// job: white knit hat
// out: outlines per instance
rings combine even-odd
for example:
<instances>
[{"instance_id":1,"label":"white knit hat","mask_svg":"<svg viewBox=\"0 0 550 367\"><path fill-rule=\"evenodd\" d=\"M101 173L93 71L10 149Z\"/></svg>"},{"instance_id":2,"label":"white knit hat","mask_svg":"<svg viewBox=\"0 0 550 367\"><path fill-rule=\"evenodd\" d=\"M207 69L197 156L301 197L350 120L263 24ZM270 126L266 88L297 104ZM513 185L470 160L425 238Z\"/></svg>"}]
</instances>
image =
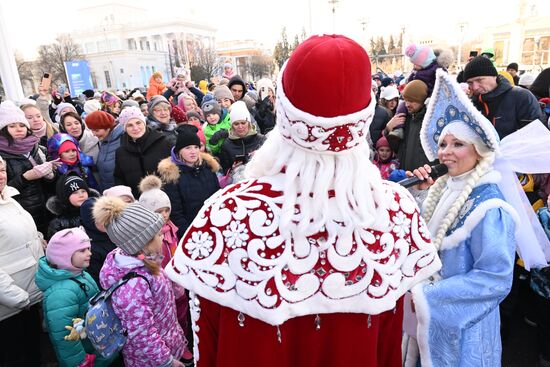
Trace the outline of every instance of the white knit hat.
<instances>
[{"instance_id":1,"label":"white knit hat","mask_svg":"<svg viewBox=\"0 0 550 367\"><path fill-rule=\"evenodd\" d=\"M250 122L251 120L250 114L246 106L245 102L241 101L236 101L238 102L233 103L230 109L230 118L231 122L240 121L246 121Z\"/></svg>"},{"instance_id":2,"label":"white knit hat","mask_svg":"<svg viewBox=\"0 0 550 367\"><path fill-rule=\"evenodd\" d=\"M530 87L534 81L535 80L535 76L532 74L528 73L524 73L520 78L518 84L520 86L526 87Z\"/></svg>"},{"instance_id":3,"label":"white knit hat","mask_svg":"<svg viewBox=\"0 0 550 367\"><path fill-rule=\"evenodd\" d=\"M25 116L24 112L19 108L11 101L8 100L1 103L0 106L0 130L10 124L15 123L22 123L30 129L30 125Z\"/></svg>"},{"instance_id":4,"label":"white knit hat","mask_svg":"<svg viewBox=\"0 0 550 367\"><path fill-rule=\"evenodd\" d=\"M86 101L84 104L84 111L86 114L90 114L101 109L101 105L99 101L95 99L93 99Z\"/></svg>"},{"instance_id":5,"label":"white knit hat","mask_svg":"<svg viewBox=\"0 0 550 367\"><path fill-rule=\"evenodd\" d=\"M399 92L396 86L388 86L386 87L382 87L381 89L380 98L383 98L388 101L393 99L395 98L399 98Z\"/></svg>"},{"instance_id":6,"label":"white knit hat","mask_svg":"<svg viewBox=\"0 0 550 367\"><path fill-rule=\"evenodd\" d=\"M256 87L258 91L259 99L259 100L263 100L265 98L269 96L269 90L270 88L273 93L275 96L275 89L272 80L267 78L262 78L264 79L260 79L256 84Z\"/></svg>"},{"instance_id":7,"label":"white knit hat","mask_svg":"<svg viewBox=\"0 0 550 367\"><path fill-rule=\"evenodd\" d=\"M139 188L142 193L139 199L139 203L151 211L155 211L162 208L171 208L171 203L169 198L167 194L161 190L162 182L160 178L154 175L150 175L143 178L140 183Z\"/></svg>"}]
</instances>

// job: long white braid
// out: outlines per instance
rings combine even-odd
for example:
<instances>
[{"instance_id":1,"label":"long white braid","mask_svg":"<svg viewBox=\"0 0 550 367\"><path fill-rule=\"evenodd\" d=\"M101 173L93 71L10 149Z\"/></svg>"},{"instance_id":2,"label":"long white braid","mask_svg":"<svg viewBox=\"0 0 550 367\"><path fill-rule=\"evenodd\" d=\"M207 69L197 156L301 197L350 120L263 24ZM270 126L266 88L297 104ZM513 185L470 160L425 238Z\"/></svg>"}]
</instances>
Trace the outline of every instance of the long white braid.
<instances>
[{"instance_id":1,"label":"long white braid","mask_svg":"<svg viewBox=\"0 0 550 367\"><path fill-rule=\"evenodd\" d=\"M466 184L461 193L455 201L442 221L439 226L432 242L434 246L438 249L440 248L447 231L454 222L467 199L483 175L492 170L492 165L495 158L493 154L489 154L488 156L481 159L467 180ZM439 198L442 196L439 193Z\"/></svg>"}]
</instances>

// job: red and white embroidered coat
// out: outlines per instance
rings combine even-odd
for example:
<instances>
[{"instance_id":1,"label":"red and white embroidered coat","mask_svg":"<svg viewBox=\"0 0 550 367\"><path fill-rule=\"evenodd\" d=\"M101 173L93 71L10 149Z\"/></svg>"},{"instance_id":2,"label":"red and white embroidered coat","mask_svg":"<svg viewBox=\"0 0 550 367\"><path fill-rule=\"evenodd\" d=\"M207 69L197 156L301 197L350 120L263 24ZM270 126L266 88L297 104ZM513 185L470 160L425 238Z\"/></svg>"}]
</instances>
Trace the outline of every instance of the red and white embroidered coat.
<instances>
[{"instance_id":1,"label":"red and white embroidered coat","mask_svg":"<svg viewBox=\"0 0 550 367\"><path fill-rule=\"evenodd\" d=\"M287 240L278 232L283 198L282 189L284 174L274 176L244 181L220 191L206 203L180 242L173 259L166 268L168 275L195 295L191 303L195 335L195 354L199 366L318 366L324 364L342 366L398 366L401 362L402 307L400 297L415 284L433 274L441 266L436 251L430 243L428 230L411 195L403 187L384 181L390 225L386 233L366 228L354 231L353 235L328 242L326 231L300 239Z\"/></svg>"}]
</instances>

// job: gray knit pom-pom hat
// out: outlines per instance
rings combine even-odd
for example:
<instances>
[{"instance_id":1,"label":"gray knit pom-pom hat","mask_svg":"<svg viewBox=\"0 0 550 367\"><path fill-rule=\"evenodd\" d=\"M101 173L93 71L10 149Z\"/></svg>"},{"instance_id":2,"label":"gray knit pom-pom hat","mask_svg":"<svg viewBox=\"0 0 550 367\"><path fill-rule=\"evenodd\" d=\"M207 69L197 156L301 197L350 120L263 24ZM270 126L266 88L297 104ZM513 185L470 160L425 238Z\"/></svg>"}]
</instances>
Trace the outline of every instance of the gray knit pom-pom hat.
<instances>
[{"instance_id":1,"label":"gray knit pom-pom hat","mask_svg":"<svg viewBox=\"0 0 550 367\"><path fill-rule=\"evenodd\" d=\"M110 240L118 247L130 255L136 255L158 234L164 223L163 217L159 214L151 211L138 203L127 204L121 199L117 197L102 197L96 201L93 210L93 216L96 221L104 225Z\"/></svg>"}]
</instances>

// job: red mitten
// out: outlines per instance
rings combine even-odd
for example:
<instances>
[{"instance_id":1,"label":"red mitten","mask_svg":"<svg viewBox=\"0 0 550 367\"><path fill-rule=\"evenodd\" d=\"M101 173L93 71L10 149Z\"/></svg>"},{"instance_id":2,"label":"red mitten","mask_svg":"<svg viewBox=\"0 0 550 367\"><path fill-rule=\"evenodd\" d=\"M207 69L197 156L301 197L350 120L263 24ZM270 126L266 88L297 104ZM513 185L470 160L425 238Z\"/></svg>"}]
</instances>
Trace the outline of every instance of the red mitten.
<instances>
[{"instance_id":1,"label":"red mitten","mask_svg":"<svg viewBox=\"0 0 550 367\"><path fill-rule=\"evenodd\" d=\"M92 354L86 354L86 358L85 359L78 367L93 367L96 357L96 355Z\"/></svg>"}]
</instances>

